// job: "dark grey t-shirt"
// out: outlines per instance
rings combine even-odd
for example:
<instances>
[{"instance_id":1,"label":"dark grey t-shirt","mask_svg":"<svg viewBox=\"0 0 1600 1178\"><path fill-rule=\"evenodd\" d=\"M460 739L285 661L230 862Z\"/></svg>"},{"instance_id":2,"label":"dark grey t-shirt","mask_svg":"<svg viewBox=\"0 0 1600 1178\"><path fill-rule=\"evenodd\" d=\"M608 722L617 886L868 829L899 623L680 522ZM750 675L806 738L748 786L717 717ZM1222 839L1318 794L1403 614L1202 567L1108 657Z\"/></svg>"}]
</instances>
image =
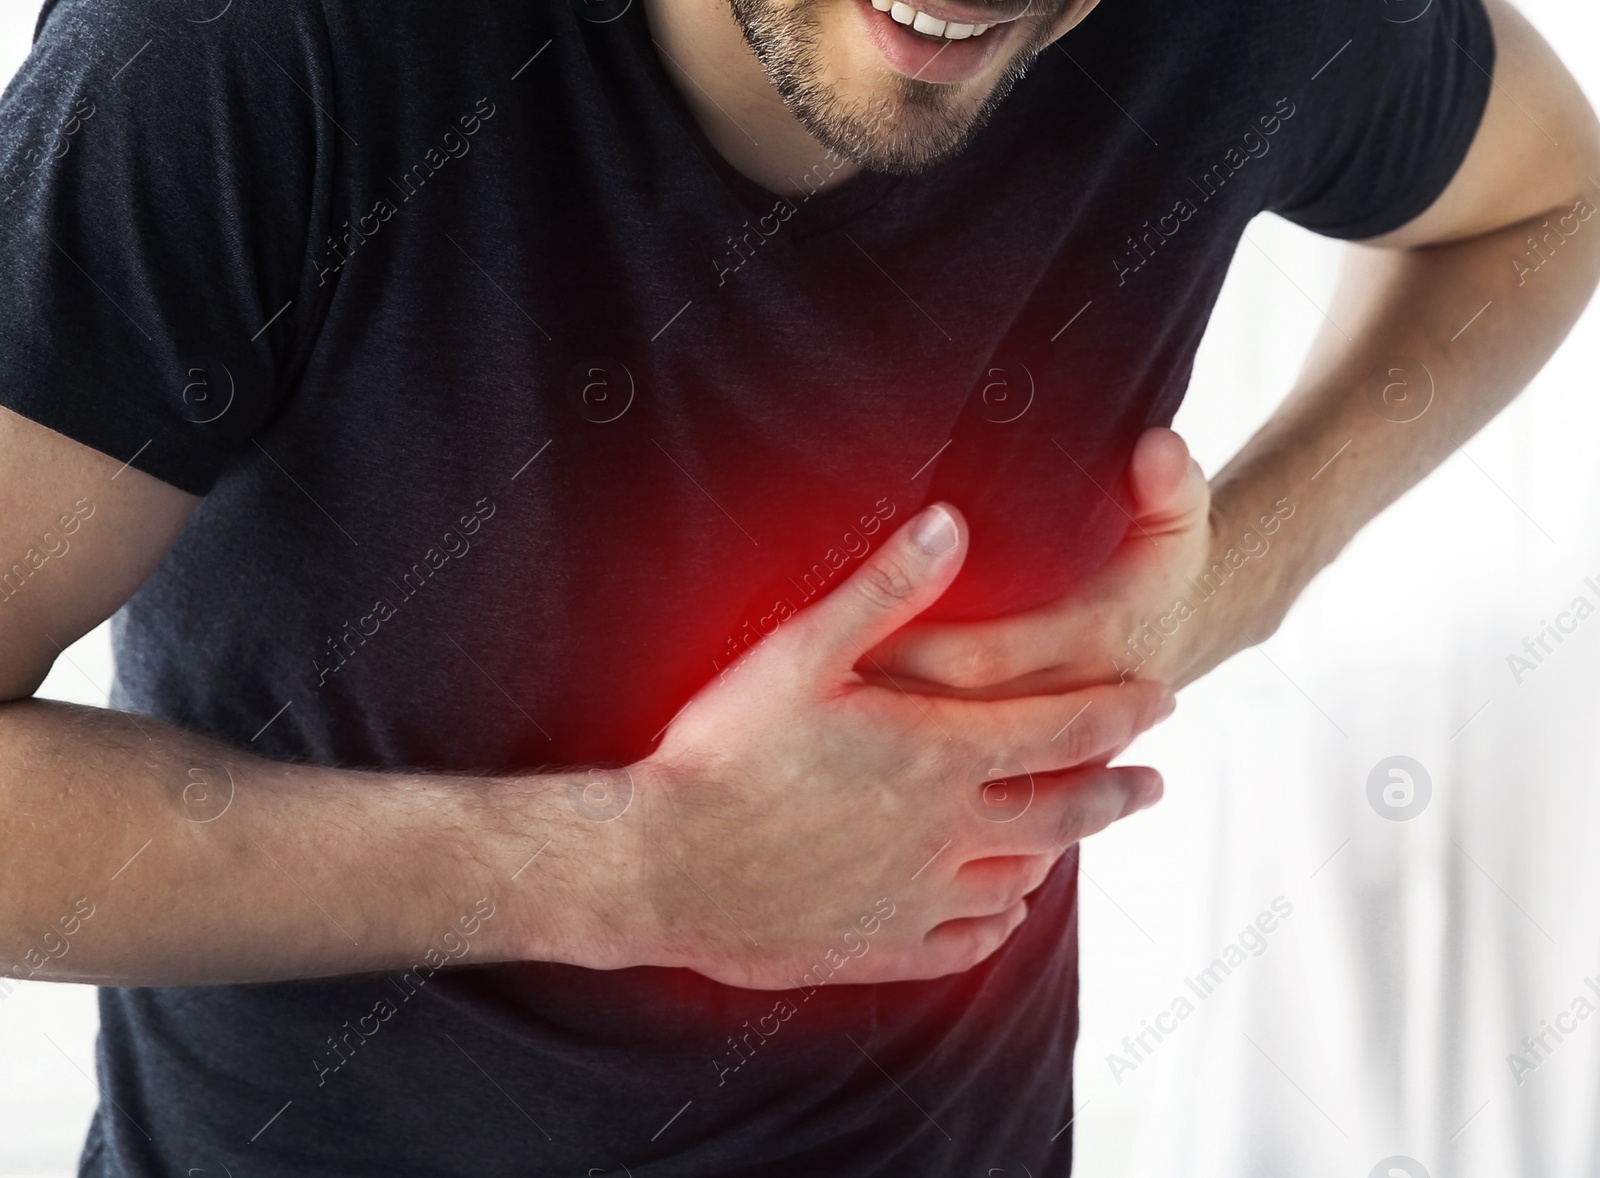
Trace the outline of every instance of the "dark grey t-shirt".
<instances>
[{"instance_id":1,"label":"dark grey t-shirt","mask_svg":"<svg viewBox=\"0 0 1600 1178\"><path fill-rule=\"evenodd\" d=\"M924 176L833 182L821 155L802 197L779 199L730 173L695 126L653 53L641 5L623 0L56 0L0 111L0 403L205 499L170 555L118 618L116 702L270 756L352 765L492 772L638 758L694 689L762 633L843 578L889 530L934 496L954 500L973 523L972 559L940 612L965 617L1025 607L1062 591L1101 561L1123 532L1122 466L1140 429L1170 420L1239 233L1264 208L1336 237L1373 236L1422 212L1457 169L1482 113L1494 56L1477 0L1107 0L1026 77L967 153ZM461 941L455 931L411 974L283 984L101 991L100 1106L84 1159L88 1175L691 1175L1060 1175L1069 1165L1076 1002L1075 878L1070 857L1036 895L1031 920L981 968L932 982L853 987L845 939L829 984L776 995L722 987L683 970L590 971L543 964L433 970ZM290 872L305 847L266 847Z\"/></svg>"}]
</instances>

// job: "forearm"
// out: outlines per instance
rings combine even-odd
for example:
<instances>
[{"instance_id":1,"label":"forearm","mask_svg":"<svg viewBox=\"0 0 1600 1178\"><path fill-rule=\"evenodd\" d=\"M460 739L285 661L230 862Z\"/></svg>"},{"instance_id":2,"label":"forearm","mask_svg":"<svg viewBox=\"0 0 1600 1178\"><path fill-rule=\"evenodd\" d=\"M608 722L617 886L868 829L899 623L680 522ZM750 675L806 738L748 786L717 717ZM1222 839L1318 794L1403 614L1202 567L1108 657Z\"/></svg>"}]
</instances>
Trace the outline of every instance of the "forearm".
<instances>
[{"instance_id":1,"label":"forearm","mask_svg":"<svg viewBox=\"0 0 1600 1178\"><path fill-rule=\"evenodd\" d=\"M282 979L510 958L589 961L607 930L580 916L599 909L592 891L606 864L594 824L568 804L568 777L480 778L365 772L269 762L144 717L30 701L0 705L0 976L122 985L177 985Z\"/></svg>"},{"instance_id":2,"label":"forearm","mask_svg":"<svg viewBox=\"0 0 1600 1178\"><path fill-rule=\"evenodd\" d=\"M1212 528L1220 551L1236 544L1285 498L1296 514L1271 537L1269 554L1248 561L1233 575L1239 589L1217 599L1230 617L1212 633L1221 643L1184 678L1189 681L1237 650L1269 635L1310 580L1335 557L1360 528L1438 465L1516 396L1561 342L1586 304L1600 275L1600 217L1593 216L1595 194L1573 215L1574 201L1508 229L1453 243L1408 250L1352 248L1325 326L1294 389L1278 411L1213 480ZM1540 266L1527 241L1549 234L1548 259Z\"/></svg>"}]
</instances>

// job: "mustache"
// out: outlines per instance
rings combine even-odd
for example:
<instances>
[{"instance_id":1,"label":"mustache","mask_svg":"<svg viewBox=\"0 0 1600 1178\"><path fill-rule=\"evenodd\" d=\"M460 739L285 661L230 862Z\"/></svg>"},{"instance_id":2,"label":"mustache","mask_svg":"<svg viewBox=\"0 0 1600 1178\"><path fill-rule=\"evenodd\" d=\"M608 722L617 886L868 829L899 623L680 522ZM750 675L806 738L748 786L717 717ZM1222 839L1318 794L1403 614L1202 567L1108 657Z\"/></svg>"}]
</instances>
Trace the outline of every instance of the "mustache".
<instances>
[{"instance_id":1,"label":"mustache","mask_svg":"<svg viewBox=\"0 0 1600 1178\"><path fill-rule=\"evenodd\" d=\"M1020 6L1014 2L980 3L974 6L984 9L986 14L993 17L995 21L1001 23L1025 19L1031 17L1039 17L1054 20L1064 14L1068 9L1076 6L1078 0L1028 0Z\"/></svg>"}]
</instances>

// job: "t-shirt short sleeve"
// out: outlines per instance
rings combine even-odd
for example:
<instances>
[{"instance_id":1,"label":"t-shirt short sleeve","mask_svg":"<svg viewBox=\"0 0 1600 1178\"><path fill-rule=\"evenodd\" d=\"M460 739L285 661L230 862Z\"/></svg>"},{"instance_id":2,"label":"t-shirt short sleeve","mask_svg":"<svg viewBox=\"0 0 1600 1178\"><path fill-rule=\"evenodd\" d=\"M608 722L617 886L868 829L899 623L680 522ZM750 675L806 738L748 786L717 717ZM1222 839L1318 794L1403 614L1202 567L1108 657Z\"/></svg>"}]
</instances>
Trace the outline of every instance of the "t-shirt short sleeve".
<instances>
[{"instance_id":1,"label":"t-shirt short sleeve","mask_svg":"<svg viewBox=\"0 0 1600 1178\"><path fill-rule=\"evenodd\" d=\"M1476 133L1490 92L1495 53L1492 29L1481 0L1326 0L1316 53L1306 66L1307 76L1296 92L1295 135L1286 143L1268 209L1323 235L1349 239L1369 238L1400 227L1427 209L1454 177Z\"/></svg>"},{"instance_id":2,"label":"t-shirt short sleeve","mask_svg":"<svg viewBox=\"0 0 1600 1178\"><path fill-rule=\"evenodd\" d=\"M322 235L332 128L320 113L331 105L326 26L295 0L267 5L186 0L49 0L41 16L32 53L0 98L0 405L193 494L203 494L279 411L313 337L321 307L310 245Z\"/></svg>"}]
</instances>

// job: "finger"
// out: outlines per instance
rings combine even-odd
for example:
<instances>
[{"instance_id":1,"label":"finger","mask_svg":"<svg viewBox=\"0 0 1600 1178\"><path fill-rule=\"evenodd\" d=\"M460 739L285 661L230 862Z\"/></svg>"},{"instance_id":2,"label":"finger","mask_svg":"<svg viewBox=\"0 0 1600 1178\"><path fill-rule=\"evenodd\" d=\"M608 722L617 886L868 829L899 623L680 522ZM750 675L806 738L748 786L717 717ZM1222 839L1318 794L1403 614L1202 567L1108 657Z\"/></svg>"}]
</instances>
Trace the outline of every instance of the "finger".
<instances>
[{"instance_id":1,"label":"finger","mask_svg":"<svg viewBox=\"0 0 1600 1178\"><path fill-rule=\"evenodd\" d=\"M1159 771L1147 766L1121 766L1113 786L1084 788L1081 784L1052 792L1041 811L1042 825L1053 828L1052 841L1062 850L1109 827L1112 823L1156 804L1164 794L1164 783Z\"/></svg>"},{"instance_id":2,"label":"finger","mask_svg":"<svg viewBox=\"0 0 1600 1178\"><path fill-rule=\"evenodd\" d=\"M991 916L1007 912L1024 899L1043 883L1059 856L1059 851L1045 854L994 856L970 860L960 865L954 875L948 900L940 909L950 918Z\"/></svg>"},{"instance_id":3,"label":"finger","mask_svg":"<svg viewBox=\"0 0 1600 1178\"><path fill-rule=\"evenodd\" d=\"M1152 428L1140 436L1130 457L1128 479L1133 501L1135 525L1129 537L1158 542L1163 534L1190 529L1210 511L1210 487L1199 464L1193 459L1181 437L1170 429Z\"/></svg>"},{"instance_id":4,"label":"finger","mask_svg":"<svg viewBox=\"0 0 1600 1178\"><path fill-rule=\"evenodd\" d=\"M923 939L924 967L931 971L916 976L935 977L971 969L994 954L1026 919L1028 908L1026 901L1021 901L1003 913L987 916L949 920L932 928Z\"/></svg>"},{"instance_id":5,"label":"finger","mask_svg":"<svg viewBox=\"0 0 1600 1178\"><path fill-rule=\"evenodd\" d=\"M979 849L987 855L1052 855L1130 815L1155 804L1165 793L1160 773L1147 766L1091 767L1062 773L1034 775L1027 784L1032 790L1024 805L1020 799L1000 818L980 819L969 827L969 852Z\"/></svg>"},{"instance_id":6,"label":"finger","mask_svg":"<svg viewBox=\"0 0 1600 1178\"><path fill-rule=\"evenodd\" d=\"M1030 773L1053 772L1105 759L1174 710L1173 694L1159 682L1132 680L1120 685L1100 685L1068 693L986 701L927 699L919 704L934 722L965 749L961 755L973 758L970 765L955 764L957 773L969 773L979 779L996 767L1004 777L1011 774L1010 764Z\"/></svg>"},{"instance_id":7,"label":"finger","mask_svg":"<svg viewBox=\"0 0 1600 1178\"><path fill-rule=\"evenodd\" d=\"M963 690L975 690L1013 680L1060 663L1072 647L1082 644L1085 634L1070 632L1056 623L1057 605L1053 603L1030 610L980 622L914 622L890 635L863 665L902 683L911 691L925 685L940 685Z\"/></svg>"},{"instance_id":8,"label":"finger","mask_svg":"<svg viewBox=\"0 0 1600 1178\"><path fill-rule=\"evenodd\" d=\"M791 624L789 638L825 665L847 673L872 647L928 607L943 593L960 569L966 550L966 529L956 509L946 504L934 504L916 515L891 536L846 582Z\"/></svg>"},{"instance_id":9,"label":"finger","mask_svg":"<svg viewBox=\"0 0 1600 1178\"><path fill-rule=\"evenodd\" d=\"M857 980L862 982L919 980L937 978L964 971L979 964L999 949L1028 915L1028 904L1024 900L1001 914L946 921L930 929L918 943L893 950L880 957L875 953L862 958L863 973Z\"/></svg>"},{"instance_id":10,"label":"finger","mask_svg":"<svg viewBox=\"0 0 1600 1178\"><path fill-rule=\"evenodd\" d=\"M1102 679L1121 653L1135 607L1131 605L1153 568L1170 558L1163 537L1200 526L1210 511L1210 486L1179 435L1169 429L1151 428L1141 435L1133 450L1127 471L1135 512L1125 543L1102 568L1073 588L1065 598L1030 611L976 623L913 623L887 638L871 659L884 674L907 681L907 687L935 684L972 692L1004 683L1024 691L1046 689L1025 684L1027 675L1054 670L1053 687Z\"/></svg>"},{"instance_id":11,"label":"finger","mask_svg":"<svg viewBox=\"0 0 1600 1178\"><path fill-rule=\"evenodd\" d=\"M1152 516L1167 509L1181 496L1192 465L1190 453L1181 436L1168 428L1154 427L1145 431L1136 442L1129 459L1128 478L1136 516Z\"/></svg>"}]
</instances>

